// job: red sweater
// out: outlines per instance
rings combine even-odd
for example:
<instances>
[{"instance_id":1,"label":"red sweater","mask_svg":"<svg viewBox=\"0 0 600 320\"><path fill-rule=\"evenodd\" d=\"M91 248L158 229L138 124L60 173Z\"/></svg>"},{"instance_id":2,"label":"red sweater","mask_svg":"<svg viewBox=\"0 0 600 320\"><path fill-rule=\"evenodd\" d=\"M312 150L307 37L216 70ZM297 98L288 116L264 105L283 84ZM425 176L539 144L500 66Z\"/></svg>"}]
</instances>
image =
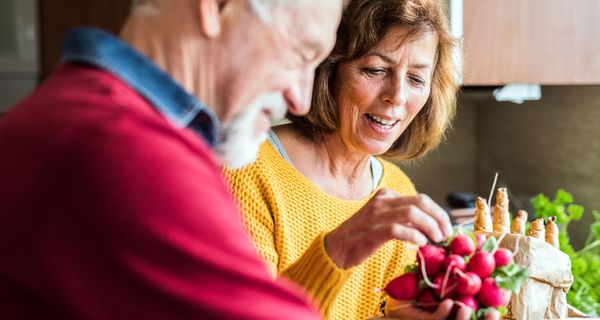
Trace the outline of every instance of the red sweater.
<instances>
[{"instance_id":1,"label":"red sweater","mask_svg":"<svg viewBox=\"0 0 600 320\"><path fill-rule=\"evenodd\" d=\"M238 211L221 176L219 167L209 147L192 130L176 128L124 82L101 70L79 65L64 65L54 76L0 121L0 319L36 318L51 319L83 318L95 319L312 319L318 316L299 293L287 283L274 283L244 232Z\"/></svg>"}]
</instances>

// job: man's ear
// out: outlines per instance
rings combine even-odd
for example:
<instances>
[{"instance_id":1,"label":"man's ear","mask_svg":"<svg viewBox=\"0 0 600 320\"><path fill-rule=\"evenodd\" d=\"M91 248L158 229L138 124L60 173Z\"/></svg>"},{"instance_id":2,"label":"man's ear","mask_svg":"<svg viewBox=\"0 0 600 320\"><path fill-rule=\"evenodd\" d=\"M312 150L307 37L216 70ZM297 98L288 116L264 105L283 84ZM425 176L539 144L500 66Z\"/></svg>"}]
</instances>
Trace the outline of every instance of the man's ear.
<instances>
[{"instance_id":1,"label":"man's ear","mask_svg":"<svg viewBox=\"0 0 600 320\"><path fill-rule=\"evenodd\" d=\"M198 15L201 31L206 37L211 38L217 37L221 31L221 21L220 17L222 8L224 4L222 0L198 0Z\"/></svg>"}]
</instances>

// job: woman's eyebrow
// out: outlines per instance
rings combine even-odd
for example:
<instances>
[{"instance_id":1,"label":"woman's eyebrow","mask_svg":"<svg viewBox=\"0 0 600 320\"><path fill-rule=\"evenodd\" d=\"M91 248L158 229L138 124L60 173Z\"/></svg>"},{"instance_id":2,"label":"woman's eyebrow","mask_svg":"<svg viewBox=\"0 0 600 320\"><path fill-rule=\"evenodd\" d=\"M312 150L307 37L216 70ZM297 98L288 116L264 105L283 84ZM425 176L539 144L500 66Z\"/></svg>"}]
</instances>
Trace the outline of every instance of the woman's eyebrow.
<instances>
[{"instance_id":1,"label":"woman's eyebrow","mask_svg":"<svg viewBox=\"0 0 600 320\"><path fill-rule=\"evenodd\" d=\"M376 56L380 58L387 63L392 64L398 63L393 58L383 53L378 52L374 51L376 52L371 52L366 54L365 57L372 56ZM431 69L431 65L427 63L415 63L410 65L411 68L422 69Z\"/></svg>"},{"instance_id":2,"label":"woman's eyebrow","mask_svg":"<svg viewBox=\"0 0 600 320\"><path fill-rule=\"evenodd\" d=\"M376 56L380 58L386 62L391 64L398 63L393 58L389 56L379 52L370 52L365 55L365 57L370 56Z\"/></svg>"}]
</instances>

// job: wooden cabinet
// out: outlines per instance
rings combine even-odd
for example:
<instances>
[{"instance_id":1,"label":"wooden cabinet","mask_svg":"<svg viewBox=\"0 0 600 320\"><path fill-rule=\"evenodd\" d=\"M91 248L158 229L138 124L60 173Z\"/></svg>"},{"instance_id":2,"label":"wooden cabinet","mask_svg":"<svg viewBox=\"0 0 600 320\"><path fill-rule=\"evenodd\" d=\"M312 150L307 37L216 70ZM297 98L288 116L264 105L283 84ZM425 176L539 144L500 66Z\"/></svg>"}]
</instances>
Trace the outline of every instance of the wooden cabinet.
<instances>
[{"instance_id":1,"label":"wooden cabinet","mask_svg":"<svg viewBox=\"0 0 600 320\"><path fill-rule=\"evenodd\" d=\"M83 25L99 27L117 34L130 11L132 0L38 0L39 4L41 45L41 54L42 76L44 78L48 76L56 67L59 62L62 49L62 41L64 32L72 28Z\"/></svg>"},{"instance_id":2,"label":"wooden cabinet","mask_svg":"<svg viewBox=\"0 0 600 320\"><path fill-rule=\"evenodd\" d=\"M600 0L463 0L464 60L464 85L500 85L508 83L538 83L546 85L581 84L600 84Z\"/></svg>"}]
</instances>

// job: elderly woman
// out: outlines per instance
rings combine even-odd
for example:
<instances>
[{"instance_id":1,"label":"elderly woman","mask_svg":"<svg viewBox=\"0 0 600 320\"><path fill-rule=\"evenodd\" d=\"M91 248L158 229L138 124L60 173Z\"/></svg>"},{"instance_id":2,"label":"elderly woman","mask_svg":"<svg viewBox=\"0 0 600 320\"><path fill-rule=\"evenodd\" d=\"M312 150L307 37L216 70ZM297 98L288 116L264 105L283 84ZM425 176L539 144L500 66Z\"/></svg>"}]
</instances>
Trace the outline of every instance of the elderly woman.
<instances>
[{"instance_id":1,"label":"elderly woman","mask_svg":"<svg viewBox=\"0 0 600 320\"><path fill-rule=\"evenodd\" d=\"M383 159L402 160L414 159L426 153L439 143L454 114L457 76L452 56L454 46L440 0L353 0L344 13L333 52L317 69L311 112L305 117L290 117L291 123L273 128L268 141L262 145L257 163L242 169L225 172L244 214L246 224L260 254L267 262L273 273L293 280L311 293L324 316L331 319L363 319L377 315L386 297L379 289L415 260L414 244L423 245L429 240L442 241L452 233L447 214L427 196L417 194L409 178L391 162ZM442 318L449 314L453 302L445 301L431 314L411 307L400 309L396 316L415 319ZM462 318L469 312L461 310Z\"/></svg>"}]
</instances>

